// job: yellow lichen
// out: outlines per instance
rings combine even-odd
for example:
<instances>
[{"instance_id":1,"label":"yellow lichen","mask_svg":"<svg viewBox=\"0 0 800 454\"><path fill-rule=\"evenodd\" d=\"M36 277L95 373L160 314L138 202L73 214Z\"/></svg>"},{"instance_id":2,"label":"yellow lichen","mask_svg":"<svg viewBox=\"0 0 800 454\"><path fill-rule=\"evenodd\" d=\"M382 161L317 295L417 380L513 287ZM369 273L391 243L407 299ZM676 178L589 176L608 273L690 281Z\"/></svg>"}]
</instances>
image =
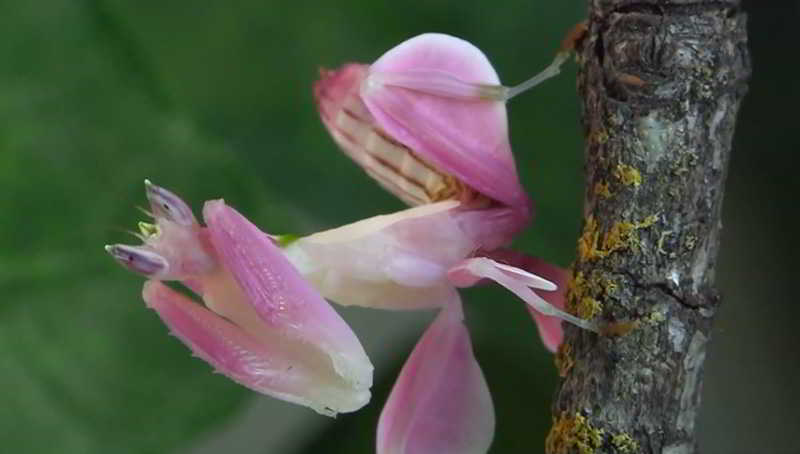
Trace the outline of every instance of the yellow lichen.
<instances>
[{"instance_id":1,"label":"yellow lichen","mask_svg":"<svg viewBox=\"0 0 800 454\"><path fill-rule=\"evenodd\" d=\"M637 187L641 185L642 181L642 177L639 171L635 168L629 165L625 164L619 163L614 171L614 176L623 184L627 186L632 186Z\"/></svg>"},{"instance_id":2,"label":"yellow lichen","mask_svg":"<svg viewBox=\"0 0 800 454\"><path fill-rule=\"evenodd\" d=\"M581 261L588 261L597 258L604 256L597 251L597 245L599 234L597 230L597 224L593 216L591 214L585 221L583 232L578 240L578 256Z\"/></svg>"},{"instance_id":3,"label":"yellow lichen","mask_svg":"<svg viewBox=\"0 0 800 454\"><path fill-rule=\"evenodd\" d=\"M579 271L578 273L573 272L567 284L567 289L565 297L565 308L570 313L575 314L577 310L577 303L583 296L585 289L584 290L585 281L583 273Z\"/></svg>"},{"instance_id":4,"label":"yellow lichen","mask_svg":"<svg viewBox=\"0 0 800 454\"><path fill-rule=\"evenodd\" d=\"M571 355L572 353L572 345L566 342L562 342L559 346L554 358L554 362L560 377L566 377L568 373L574 365L574 361Z\"/></svg>"},{"instance_id":5,"label":"yellow lichen","mask_svg":"<svg viewBox=\"0 0 800 454\"><path fill-rule=\"evenodd\" d=\"M609 183L602 181L598 181L594 187L594 193L599 197L607 199L611 197L612 195L609 188Z\"/></svg>"},{"instance_id":6,"label":"yellow lichen","mask_svg":"<svg viewBox=\"0 0 800 454\"><path fill-rule=\"evenodd\" d=\"M608 132L604 129L595 129L590 133L589 137L589 141L600 145L604 144L608 141L609 137Z\"/></svg>"},{"instance_id":7,"label":"yellow lichen","mask_svg":"<svg viewBox=\"0 0 800 454\"><path fill-rule=\"evenodd\" d=\"M626 247L630 242L632 238L631 234L636 228L635 224L628 222L618 222L612 226L606 235L602 243L602 248L603 256L607 256L613 252Z\"/></svg>"},{"instance_id":8,"label":"yellow lichen","mask_svg":"<svg viewBox=\"0 0 800 454\"><path fill-rule=\"evenodd\" d=\"M577 314L580 318L587 319L591 319L602 312L603 306L599 301L593 298L589 297L583 297L580 301L577 307Z\"/></svg>"},{"instance_id":9,"label":"yellow lichen","mask_svg":"<svg viewBox=\"0 0 800 454\"><path fill-rule=\"evenodd\" d=\"M647 322L651 325L656 325L666 320L665 316L663 313L656 310L651 313L647 318Z\"/></svg>"},{"instance_id":10,"label":"yellow lichen","mask_svg":"<svg viewBox=\"0 0 800 454\"><path fill-rule=\"evenodd\" d=\"M580 454L593 454L602 447L605 451L613 447L616 453L633 454L639 450L639 443L627 433L607 434L606 430L593 426L580 412L570 416L564 411L559 417L553 419L553 425L546 439L545 448L547 454L564 454L576 452ZM611 447L607 444L609 440Z\"/></svg>"},{"instance_id":11,"label":"yellow lichen","mask_svg":"<svg viewBox=\"0 0 800 454\"><path fill-rule=\"evenodd\" d=\"M658 214L652 214L644 219L643 221L637 224L637 228L645 228L649 227L653 225L657 222L658 218Z\"/></svg>"},{"instance_id":12,"label":"yellow lichen","mask_svg":"<svg viewBox=\"0 0 800 454\"><path fill-rule=\"evenodd\" d=\"M567 285L567 289L565 299L565 306L567 311L572 314L577 315L579 303L589 291L586 285L583 272L573 273Z\"/></svg>"},{"instance_id":13,"label":"yellow lichen","mask_svg":"<svg viewBox=\"0 0 800 454\"><path fill-rule=\"evenodd\" d=\"M629 435L624 433L614 435L611 439L611 442L616 448L618 452L627 454L637 452L639 448L638 442Z\"/></svg>"},{"instance_id":14,"label":"yellow lichen","mask_svg":"<svg viewBox=\"0 0 800 454\"><path fill-rule=\"evenodd\" d=\"M566 299L566 307L567 311L584 319L591 319L602 313L603 305L601 300L615 291L618 285L609 279L604 277L598 272L593 272L587 279L582 272L579 271L573 274L567 286Z\"/></svg>"},{"instance_id":15,"label":"yellow lichen","mask_svg":"<svg viewBox=\"0 0 800 454\"><path fill-rule=\"evenodd\" d=\"M593 427L589 421L582 415L577 413L573 416L569 416L565 411L558 419L554 418L553 425L546 439L545 445L547 454L565 454L576 451L581 454L592 454L603 445L605 434L605 430Z\"/></svg>"},{"instance_id":16,"label":"yellow lichen","mask_svg":"<svg viewBox=\"0 0 800 454\"><path fill-rule=\"evenodd\" d=\"M617 284L613 281L609 280L604 280L602 283L603 289L607 295L615 292L617 288Z\"/></svg>"},{"instance_id":17,"label":"yellow lichen","mask_svg":"<svg viewBox=\"0 0 800 454\"><path fill-rule=\"evenodd\" d=\"M637 223L625 222L621 222L615 223L602 239L601 242L597 223L591 214L586 220L583 231L578 240L578 256L580 261L584 262L600 258L604 258L616 251L639 245L638 236L635 234L636 230L650 227L656 223L658 215L650 215L642 221Z\"/></svg>"},{"instance_id":18,"label":"yellow lichen","mask_svg":"<svg viewBox=\"0 0 800 454\"><path fill-rule=\"evenodd\" d=\"M570 313L584 319L589 320L602 314L604 305L602 301L614 293L618 287L617 283L610 279L601 271L593 271L587 276L581 270L573 273L567 285L565 309ZM611 323L603 323L601 329L601 334L610 337L617 337L626 335L639 326L639 321L618 321ZM556 358L556 363L560 371L563 367L563 359Z\"/></svg>"}]
</instances>

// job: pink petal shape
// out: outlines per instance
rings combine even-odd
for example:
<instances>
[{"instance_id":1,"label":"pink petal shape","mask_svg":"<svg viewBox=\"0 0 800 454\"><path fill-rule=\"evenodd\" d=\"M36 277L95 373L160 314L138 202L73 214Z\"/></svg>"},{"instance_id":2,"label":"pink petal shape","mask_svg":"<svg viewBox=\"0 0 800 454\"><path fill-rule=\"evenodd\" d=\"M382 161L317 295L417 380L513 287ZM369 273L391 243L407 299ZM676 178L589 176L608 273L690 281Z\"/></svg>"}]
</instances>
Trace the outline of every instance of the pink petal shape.
<instances>
[{"instance_id":1,"label":"pink petal shape","mask_svg":"<svg viewBox=\"0 0 800 454\"><path fill-rule=\"evenodd\" d=\"M468 332L464 325L460 299L455 295L446 304L415 347L411 355L403 367L379 419L377 437L377 454L483 454L487 452L493 438L495 421L493 405L487 384L473 353Z\"/></svg>"},{"instance_id":2,"label":"pink petal shape","mask_svg":"<svg viewBox=\"0 0 800 454\"><path fill-rule=\"evenodd\" d=\"M552 283L548 286L541 283L541 278L525 270L501 263L486 257L478 257L465 260L452 268L448 274L452 283L457 286L472 286L482 278L491 279L511 291L528 304L534 310L544 316L555 317L596 333L598 329L593 323L563 311L563 293L554 295L550 300L555 302L562 307L557 307L531 289L539 289L541 294L547 294L547 288L551 293L554 289ZM563 335L554 321L535 317L540 329L540 333L547 348L554 352ZM563 274L554 273L552 269L546 269L549 275L564 282ZM537 268L544 269L543 262Z\"/></svg>"},{"instance_id":3,"label":"pink petal shape","mask_svg":"<svg viewBox=\"0 0 800 454\"><path fill-rule=\"evenodd\" d=\"M361 89L362 99L383 130L439 169L451 174L477 191L516 209L522 225L530 218L530 201L519 182L508 138L506 111L504 102L475 101L443 96L380 83L381 77L371 81L368 77ZM416 71L430 71L451 75L456 79L471 83L498 85L499 81L496 73L483 53L468 42L451 36L439 34L424 34L406 41L387 52L369 68L377 74L405 73Z\"/></svg>"},{"instance_id":4,"label":"pink petal shape","mask_svg":"<svg viewBox=\"0 0 800 454\"><path fill-rule=\"evenodd\" d=\"M221 200L207 202L203 211L211 242L223 267L231 274L236 284L235 289L243 294L243 298L268 330L272 330L292 343L304 346L312 346L325 354L327 363L319 367L332 367L338 375L355 389L369 396L368 390L372 382L372 367L360 343L348 326L335 311L303 278L269 237L235 210L229 207ZM227 290L231 287L223 284L219 292L232 300L239 300ZM212 296L211 308L220 313L217 307L225 303ZM224 314L230 317L238 315L242 308L232 308L233 315ZM206 282L204 291L209 292L210 288ZM247 316L241 324L247 323Z\"/></svg>"},{"instance_id":5,"label":"pink petal shape","mask_svg":"<svg viewBox=\"0 0 800 454\"><path fill-rule=\"evenodd\" d=\"M143 297L148 306L156 311L166 325L194 354L210 364L219 372L248 388L290 402L312 407L322 413L332 415L339 411L353 411L364 405L369 399L369 391L352 389L339 380L326 380L324 374L320 374L314 362L279 343L265 343L223 318L158 281L146 281L143 290Z\"/></svg>"}]
</instances>

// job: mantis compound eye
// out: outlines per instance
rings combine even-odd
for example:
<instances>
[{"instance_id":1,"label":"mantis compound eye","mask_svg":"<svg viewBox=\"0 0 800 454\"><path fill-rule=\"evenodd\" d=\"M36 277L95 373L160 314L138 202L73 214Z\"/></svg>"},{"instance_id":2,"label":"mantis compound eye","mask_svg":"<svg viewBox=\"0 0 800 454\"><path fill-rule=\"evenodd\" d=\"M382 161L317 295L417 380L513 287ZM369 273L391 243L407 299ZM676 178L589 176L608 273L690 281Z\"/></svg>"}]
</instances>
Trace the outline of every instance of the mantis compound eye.
<instances>
[{"instance_id":1,"label":"mantis compound eye","mask_svg":"<svg viewBox=\"0 0 800 454\"><path fill-rule=\"evenodd\" d=\"M181 199L171 192L150 182L147 178L145 181L146 193L154 217L166 219L182 226L189 226L196 225L197 221L189 207Z\"/></svg>"},{"instance_id":2,"label":"mantis compound eye","mask_svg":"<svg viewBox=\"0 0 800 454\"><path fill-rule=\"evenodd\" d=\"M119 263L126 268L130 270L148 277L155 277L166 273L169 269L168 261L160 255L143 247L130 246L118 244L105 246L105 250Z\"/></svg>"}]
</instances>

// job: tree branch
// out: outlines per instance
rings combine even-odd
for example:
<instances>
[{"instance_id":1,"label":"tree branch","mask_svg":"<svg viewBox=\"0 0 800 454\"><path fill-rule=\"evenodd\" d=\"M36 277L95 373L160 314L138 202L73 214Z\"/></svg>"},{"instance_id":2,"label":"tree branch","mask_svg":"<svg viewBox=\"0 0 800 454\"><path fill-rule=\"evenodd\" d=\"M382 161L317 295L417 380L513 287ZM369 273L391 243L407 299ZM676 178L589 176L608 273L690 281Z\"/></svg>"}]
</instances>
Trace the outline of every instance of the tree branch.
<instances>
[{"instance_id":1,"label":"tree branch","mask_svg":"<svg viewBox=\"0 0 800 454\"><path fill-rule=\"evenodd\" d=\"M696 452L694 429L699 404L706 347L719 298L713 284L720 233L723 189L738 106L746 90L749 67L744 16L737 1L643 0L590 0L588 31L578 47L579 70L578 89L583 99L583 121L586 137L586 172L585 219L568 295L568 309L584 318L594 318L606 327L604 336L570 327L556 361L563 379L556 396L553 427L547 440L547 453L634 453L682 454Z\"/></svg>"}]
</instances>

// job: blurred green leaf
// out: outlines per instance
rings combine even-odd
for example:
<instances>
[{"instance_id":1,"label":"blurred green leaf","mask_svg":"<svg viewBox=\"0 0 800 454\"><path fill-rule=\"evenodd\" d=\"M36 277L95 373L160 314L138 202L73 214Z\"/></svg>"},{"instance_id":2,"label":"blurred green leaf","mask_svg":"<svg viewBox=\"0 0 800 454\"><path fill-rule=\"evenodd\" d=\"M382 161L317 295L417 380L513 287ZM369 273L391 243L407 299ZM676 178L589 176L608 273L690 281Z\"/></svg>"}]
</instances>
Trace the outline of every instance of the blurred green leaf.
<instances>
[{"instance_id":1,"label":"blurred green leaf","mask_svg":"<svg viewBox=\"0 0 800 454\"><path fill-rule=\"evenodd\" d=\"M506 22L509 12L476 1L456 11L445 1L399 9L379 2L347 1L304 8L287 1L191 2L100 0L42 0L5 5L0 21L0 59L6 63L0 71L0 272L3 299L0 310L0 382L0 430L5 446L24 453L168 453L228 419L250 394L190 356L140 300L141 279L118 268L102 251L102 244L137 240L124 234L143 216L133 207L145 204L142 180L148 178L177 192L199 210L202 201L221 196L272 233L305 233L402 208L400 203L379 189L367 176L339 153L319 123L310 88L320 66L335 66L350 60L368 61L412 34L434 30L460 35L483 47L508 83L520 81L547 64L561 35L578 16L576 5L537 12L524 1L508 6L524 14L546 14L535 21L544 25L520 44L526 21ZM567 76L512 104L510 116L520 171L538 201L539 216L556 221L542 223L519 241L520 246L566 265L573 251L580 203L579 152L574 95ZM547 401L554 375L528 314L506 291L477 292L469 315L477 352L494 392L499 414L497 447L511 446L535 424L538 438L547 429ZM336 437L358 432L361 438L336 445L337 452L370 452L378 413L397 371L379 370L375 401L366 411L340 417L337 424L354 424ZM515 397L523 384L537 385L524 401ZM508 419L519 410L536 418Z\"/></svg>"},{"instance_id":2,"label":"blurred green leaf","mask_svg":"<svg viewBox=\"0 0 800 454\"><path fill-rule=\"evenodd\" d=\"M0 74L0 212L0 287L4 292L0 311L0 380L0 435L5 446L17 453L164 453L229 417L249 393L194 359L178 341L170 337L154 313L146 309L139 296L142 280L118 268L101 250L104 243L134 240L122 232L143 215L133 207L145 204L142 180L147 177L174 189L199 207L200 201L224 194L235 204L269 207L270 224L278 230L301 224L302 214L268 196L254 170L240 161L217 138L201 132L189 117L171 108L143 56L98 2L17 2L0 16L0 28L9 31L0 42L0 59L7 63Z\"/></svg>"}]
</instances>

